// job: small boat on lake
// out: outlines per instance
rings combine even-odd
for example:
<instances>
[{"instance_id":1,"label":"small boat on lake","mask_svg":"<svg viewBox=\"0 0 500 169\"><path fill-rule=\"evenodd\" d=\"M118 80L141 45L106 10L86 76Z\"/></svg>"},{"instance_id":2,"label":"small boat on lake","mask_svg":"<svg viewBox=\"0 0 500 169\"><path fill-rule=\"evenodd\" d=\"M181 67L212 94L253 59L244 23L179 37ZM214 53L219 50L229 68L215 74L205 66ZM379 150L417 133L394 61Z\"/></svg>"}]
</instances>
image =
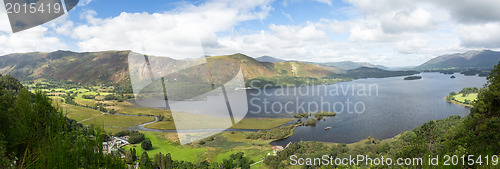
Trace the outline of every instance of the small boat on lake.
<instances>
[{"instance_id":1,"label":"small boat on lake","mask_svg":"<svg viewBox=\"0 0 500 169\"><path fill-rule=\"evenodd\" d=\"M324 128L324 130L332 129L330 128L332 127L328 127Z\"/></svg>"}]
</instances>

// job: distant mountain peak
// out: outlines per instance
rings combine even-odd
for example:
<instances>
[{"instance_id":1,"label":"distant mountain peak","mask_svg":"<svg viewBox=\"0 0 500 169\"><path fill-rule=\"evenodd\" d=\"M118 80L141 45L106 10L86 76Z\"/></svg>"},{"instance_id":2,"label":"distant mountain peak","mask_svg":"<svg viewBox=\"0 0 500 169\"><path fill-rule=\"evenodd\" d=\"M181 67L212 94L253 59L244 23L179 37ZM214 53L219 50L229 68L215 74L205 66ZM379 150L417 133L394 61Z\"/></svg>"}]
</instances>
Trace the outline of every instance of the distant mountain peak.
<instances>
[{"instance_id":1,"label":"distant mountain peak","mask_svg":"<svg viewBox=\"0 0 500 169\"><path fill-rule=\"evenodd\" d=\"M262 56L255 59L261 62L269 62L274 63L281 62L285 62L286 60L281 59L269 56Z\"/></svg>"},{"instance_id":2,"label":"distant mountain peak","mask_svg":"<svg viewBox=\"0 0 500 169\"><path fill-rule=\"evenodd\" d=\"M71 81L78 84L122 84L126 85L130 84L130 80L128 68L128 55L131 51L113 51L91 52L56 51L47 53L37 52L27 53L11 54L0 57L0 74L9 74L19 79L24 80L50 79L55 80ZM235 63L239 63L244 77L246 80L260 77L291 76L309 77L320 78L334 73L332 68L324 67L312 64L300 62L281 62L275 63L261 62L244 54L237 53L232 55L214 56L206 57L213 61L213 68L221 72L227 71L228 64ZM166 61L163 66L168 67L172 62L183 61L167 57L147 55L151 58L160 58ZM194 72L193 74L202 74Z\"/></svg>"},{"instance_id":3,"label":"distant mountain peak","mask_svg":"<svg viewBox=\"0 0 500 169\"><path fill-rule=\"evenodd\" d=\"M341 62L335 62L317 63L313 63L321 66L332 67L338 68L341 71L345 71L359 68L364 67L371 68L388 69L387 67L380 65L375 65L365 62L344 61L343 61L339 61Z\"/></svg>"},{"instance_id":4,"label":"distant mountain peak","mask_svg":"<svg viewBox=\"0 0 500 169\"><path fill-rule=\"evenodd\" d=\"M456 68L492 68L499 63L500 59L500 52L489 50L472 50L462 53L458 53L439 56L430 60L419 66L415 68L421 70L429 69L433 69Z\"/></svg>"}]
</instances>

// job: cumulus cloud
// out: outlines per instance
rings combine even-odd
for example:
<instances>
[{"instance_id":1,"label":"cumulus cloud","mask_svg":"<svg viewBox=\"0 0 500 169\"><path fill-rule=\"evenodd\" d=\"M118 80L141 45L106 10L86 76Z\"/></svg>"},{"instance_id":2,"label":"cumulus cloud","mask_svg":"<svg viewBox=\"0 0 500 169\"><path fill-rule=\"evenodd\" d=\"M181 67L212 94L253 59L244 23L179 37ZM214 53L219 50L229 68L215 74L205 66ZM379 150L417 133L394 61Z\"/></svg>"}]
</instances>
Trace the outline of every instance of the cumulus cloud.
<instances>
[{"instance_id":1,"label":"cumulus cloud","mask_svg":"<svg viewBox=\"0 0 500 169\"><path fill-rule=\"evenodd\" d=\"M281 3L282 5L286 7L287 6L292 3L295 3L303 1L304 0L282 0ZM326 4L330 6L332 6L332 1L334 0L311 0L309 1L313 1Z\"/></svg>"},{"instance_id":2,"label":"cumulus cloud","mask_svg":"<svg viewBox=\"0 0 500 169\"><path fill-rule=\"evenodd\" d=\"M225 52L240 52L254 56L270 55L290 59L299 59L304 60L303 56L320 57L326 55L321 53L329 50L332 46L324 31L317 29L315 25L311 24L304 26L298 26L276 25L273 24L269 26L269 31L262 31L258 33L240 36L232 36L222 37L218 40L222 47L218 48L207 49L207 52L215 54L221 54Z\"/></svg>"},{"instance_id":3,"label":"cumulus cloud","mask_svg":"<svg viewBox=\"0 0 500 169\"><path fill-rule=\"evenodd\" d=\"M332 28L339 27L350 30L349 40L361 43L377 43L393 49L403 56L410 54L424 54L430 56L436 56L448 52L461 52L472 49L481 48L500 48L499 36L500 14L500 3L488 0L465 0L461 1L445 0L428 0L424 1L402 0L344 0L352 5L363 16L356 19L350 19L348 24L339 22L337 24L349 26L331 26Z\"/></svg>"},{"instance_id":4,"label":"cumulus cloud","mask_svg":"<svg viewBox=\"0 0 500 169\"><path fill-rule=\"evenodd\" d=\"M47 32L48 28L39 26L34 28L20 32L15 34L9 33L0 33L0 55L3 55L11 53L27 52L40 51L45 51L45 52L58 50L63 49L67 49L66 44L62 42L59 38L47 36Z\"/></svg>"},{"instance_id":5,"label":"cumulus cloud","mask_svg":"<svg viewBox=\"0 0 500 169\"><path fill-rule=\"evenodd\" d=\"M408 32L422 32L432 30L437 27L434 18L436 14L427 6L423 5L407 0L381 0L377 1L369 0L348 0L348 2L354 5L364 16L360 21L366 20L370 22L375 21L382 29L383 33L388 34L398 34Z\"/></svg>"},{"instance_id":6,"label":"cumulus cloud","mask_svg":"<svg viewBox=\"0 0 500 169\"><path fill-rule=\"evenodd\" d=\"M85 6L92 2L94 0L79 0L78 6Z\"/></svg>"},{"instance_id":7,"label":"cumulus cloud","mask_svg":"<svg viewBox=\"0 0 500 169\"><path fill-rule=\"evenodd\" d=\"M343 0L353 6L342 8L350 13L338 18L326 15L322 18L296 24L290 14L285 12L285 8L277 10L277 14L285 16L293 23L289 25L269 24L261 29L239 30L238 26L247 24L251 21L264 21L273 11L272 0L246 0L242 1L222 0L211 0L195 4L183 3L174 10L158 13L128 13L124 12L117 16L102 19L97 12L89 9L79 14L84 23L73 22L65 16L29 31L12 35L6 15L0 15L0 53L26 51L63 49L67 46L56 37L63 35L71 37L80 51L127 50L182 59L193 56L194 50L209 55L221 55L235 53L244 53L255 57L268 55L285 59L290 59L322 62L351 60L368 62L390 66L417 65L435 56L480 48L500 48L500 4L489 0L465 0L461 1L443 0L426 0L422 1L406 0ZM292 3L305 2L304 0L284 0L279 2L285 7ZM306 0L310 2L317 2L332 6L333 0ZM81 1L80 5L91 1ZM341 9L335 8L336 12Z\"/></svg>"},{"instance_id":8,"label":"cumulus cloud","mask_svg":"<svg viewBox=\"0 0 500 169\"><path fill-rule=\"evenodd\" d=\"M373 15L377 15L383 13L390 12L395 10L406 9L414 8L414 3L410 0L357 0L344 0L347 2L351 4L355 7L362 13L367 16Z\"/></svg>"},{"instance_id":9,"label":"cumulus cloud","mask_svg":"<svg viewBox=\"0 0 500 169\"><path fill-rule=\"evenodd\" d=\"M424 9L418 8L410 11L406 11L400 10L391 12L386 15L384 15L381 21L381 25L384 32L394 34L405 32L420 32L430 30L434 27L435 23L432 18L432 14Z\"/></svg>"},{"instance_id":10,"label":"cumulus cloud","mask_svg":"<svg viewBox=\"0 0 500 169\"><path fill-rule=\"evenodd\" d=\"M270 0L257 0L237 1L222 0L207 2L198 6L188 5L182 7L175 12L155 13L122 13L118 16L112 18L102 19L96 18L96 12L90 11L81 16L91 24L78 26L74 31L73 37L80 40L78 47L83 51L91 51L108 50L125 49L142 50L137 48L144 48L148 54L167 56L175 58L190 57L200 57L198 56L185 56L184 52L192 53L189 51L200 48L200 40L208 46L216 46L216 32L229 31L236 25L244 21L264 19L272 8L269 6Z\"/></svg>"},{"instance_id":11,"label":"cumulus cloud","mask_svg":"<svg viewBox=\"0 0 500 169\"><path fill-rule=\"evenodd\" d=\"M27 52L40 51L53 51L61 49L67 49L67 45L58 38L50 34L49 28L43 26L39 26L20 32L14 34L12 32L10 24L5 8L1 7L0 10L0 55L3 55L11 53ZM4 4L3 0L0 0L0 4Z\"/></svg>"},{"instance_id":12,"label":"cumulus cloud","mask_svg":"<svg viewBox=\"0 0 500 169\"><path fill-rule=\"evenodd\" d=\"M500 23L485 23L487 24L464 25L459 25L459 32L462 45L466 47L479 48L500 48Z\"/></svg>"},{"instance_id":13,"label":"cumulus cloud","mask_svg":"<svg viewBox=\"0 0 500 169\"><path fill-rule=\"evenodd\" d=\"M497 0L462 0L458 1L454 0L428 0L428 2L440 5L441 8L449 12L453 19L461 23L477 23L498 22L500 19L500 4Z\"/></svg>"}]
</instances>

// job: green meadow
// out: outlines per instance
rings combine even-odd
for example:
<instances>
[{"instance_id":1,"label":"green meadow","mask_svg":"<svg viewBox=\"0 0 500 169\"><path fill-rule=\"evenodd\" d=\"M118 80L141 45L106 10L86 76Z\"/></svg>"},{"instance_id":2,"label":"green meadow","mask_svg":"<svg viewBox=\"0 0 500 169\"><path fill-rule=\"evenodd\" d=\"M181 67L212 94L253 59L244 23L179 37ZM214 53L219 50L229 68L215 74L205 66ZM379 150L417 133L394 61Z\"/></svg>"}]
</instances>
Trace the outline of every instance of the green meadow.
<instances>
[{"instance_id":1,"label":"green meadow","mask_svg":"<svg viewBox=\"0 0 500 169\"><path fill-rule=\"evenodd\" d=\"M264 129L271 129L288 123L294 120L293 118L245 118L230 128L233 129L259 129L257 130ZM173 121L162 121L155 123L144 126L147 128L165 130L171 130L176 129Z\"/></svg>"},{"instance_id":2,"label":"green meadow","mask_svg":"<svg viewBox=\"0 0 500 169\"><path fill-rule=\"evenodd\" d=\"M123 129L141 124L155 120L154 119L154 117L140 116L126 116L116 115L107 114L100 116L93 118L93 119L82 122L82 124L87 125L91 125L102 126L118 128Z\"/></svg>"},{"instance_id":3,"label":"green meadow","mask_svg":"<svg viewBox=\"0 0 500 169\"><path fill-rule=\"evenodd\" d=\"M79 122L83 120L98 116L104 114L96 110L82 107L78 106L68 105L64 104L66 105L60 106L62 107L64 112L68 118L73 119Z\"/></svg>"},{"instance_id":4,"label":"green meadow","mask_svg":"<svg viewBox=\"0 0 500 169\"><path fill-rule=\"evenodd\" d=\"M176 133L167 133L141 132L145 134L146 139L151 140L154 149L146 151L152 159L154 154L161 153L163 154L170 153L174 160L180 160L194 162L208 161L211 162L222 162L223 159L228 159L230 155L240 152L244 152L246 157L248 157L254 161L260 161L261 158L267 156L268 153L272 153L272 146L268 144L272 141L268 140L257 140L245 139L249 132L222 132L206 139L185 145L182 145L178 142ZM127 151L134 147L139 155L144 152L139 143L125 146L123 148Z\"/></svg>"},{"instance_id":5,"label":"green meadow","mask_svg":"<svg viewBox=\"0 0 500 169\"><path fill-rule=\"evenodd\" d=\"M455 95L455 99L460 102L465 102L465 100L474 101L477 99L478 94L476 93L470 93L472 94L467 94L465 97L460 94Z\"/></svg>"}]
</instances>

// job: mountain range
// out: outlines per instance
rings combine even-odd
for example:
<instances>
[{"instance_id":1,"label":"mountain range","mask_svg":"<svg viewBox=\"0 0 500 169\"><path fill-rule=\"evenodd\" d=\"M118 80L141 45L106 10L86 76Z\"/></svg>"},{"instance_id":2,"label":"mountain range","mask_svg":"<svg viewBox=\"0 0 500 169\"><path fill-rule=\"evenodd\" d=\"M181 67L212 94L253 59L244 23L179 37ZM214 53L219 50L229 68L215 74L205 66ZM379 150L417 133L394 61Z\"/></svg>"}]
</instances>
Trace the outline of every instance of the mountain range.
<instances>
[{"instance_id":1,"label":"mountain range","mask_svg":"<svg viewBox=\"0 0 500 169\"><path fill-rule=\"evenodd\" d=\"M326 62L322 63L310 62L304 62L307 63L313 64L321 66L333 68L332 70L337 73L344 73L348 70L355 69L363 67L375 68L384 69L388 69L387 67L380 65L375 65L365 62L342 61L341 61L339 62ZM298 61L285 60L269 56L262 56L255 59L261 62L269 62L273 63L284 62L296 62Z\"/></svg>"},{"instance_id":2,"label":"mountain range","mask_svg":"<svg viewBox=\"0 0 500 169\"><path fill-rule=\"evenodd\" d=\"M420 70L446 69L453 68L464 68L487 69L491 69L500 62L500 52L493 51L489 50L482 50L478 51L470 51L463 53L459 53L447 55L444 55L434 58L413 69Z\"/></svg>"},{"instance_id":3,"label":"mountain range","mask_svg":"<svg viewBox=\"0 0 500 169\"><path fill-rule=\"evenodd\" d=\"M57 51L47 53L39 52L11 54L0 57L0 74L9 74L21 80L38 80L49 79L66 81L70 81L79 84L95 84L112 83L117 84L130 83L128 56L131 51L118 51L86 52L80 53L68 51ZM214 61L212 66L215 71L224 72L229 63L239 63L246 80L258 77L291 76L320 78L333 73L334 68L327 67L301 62L279 62L275 63L265 62L260 62L251 57L241 54L232 54L234 55L217 56L213 56L206 58ZM164 67L168 67L170 63L181 64L187 60L177 60L166 57L149 56L150 59L155 58L161 59Z\"/></svg>"},{"instance_id":4,"label":"mountain range","mask_svg":"<svg viewBox=\"0 0 500 169\"><path fill-rule=\"evenodd\" d=\"M66 81L70 81L79 84L101 84L112 83L117 84L130 83L128 56L130 51L77 52L65 51L56 51L54 52L43 52L21 53L11 54L0 56L0 74L9 74L21 80L38 80L49 79ZM289 61L267 56L260 57L255 59L251 57L241 54L232 54L234 55L212 56L206 58L214 61L214 70L223 72L226 71L229 63L238 63L242 70L245 80L261 77L275 77L280 76L320 78L325 77L340 77L363 78L374 76L379 77L383 74L400 75L408 74L408 72L401 72L387 71L385 67L368 63L347 61L341 62L317 63L311 62ZM472 51L460 54L443 55L430 60L419 66L412 70L426 70L456 68L486 68L490 69L500 61L500 52L488 50ZM188 62L188 60L177 60L166 57L149 56L153 58L160 58L166 63L179 63ZM173 66L168 64L163 66ZM197 74L195 70L192 74Z\"/></svg>"},{"instance_id":5,"label":"mountain range","mask_svg":"<svg viewBox=\"0 0 500 169\"><path fill-rule=\"evenodd\" d=\"M254 58L257 60L261 62L267 62L274 63L281 62L285 62L288 60L279 59L274 57L268 56L260 56L262 57Z\"/></svg>"}]
</instances>

